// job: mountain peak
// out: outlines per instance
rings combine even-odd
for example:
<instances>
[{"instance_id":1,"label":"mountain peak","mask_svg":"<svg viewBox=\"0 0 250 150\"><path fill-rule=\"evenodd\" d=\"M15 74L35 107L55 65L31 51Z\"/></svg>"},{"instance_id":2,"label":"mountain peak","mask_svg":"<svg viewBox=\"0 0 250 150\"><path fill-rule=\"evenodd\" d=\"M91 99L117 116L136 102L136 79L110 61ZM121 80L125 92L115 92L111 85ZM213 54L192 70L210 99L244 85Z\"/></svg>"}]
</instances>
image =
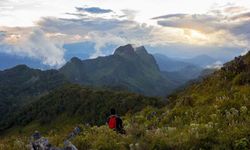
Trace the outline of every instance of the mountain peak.
<instances>
[{"instance_id":1,"label":"mountain peak","mask_svg":"<svg viewBox=\"0 0 250 150\"><path fill-rule=\"evenodd\" d=\"M21 70L19 71L30 69L27 65L23 64L19 65L18 65L12 68L14 70ZM8 70L10 70L9 68Z\"/></svg>"},{"instance_id":2,"label":"mountain peak","mask_svg":"<svg viewBox=\"0 0 250 150\"><path fill-rule=\"evenodd\" d=\"M137 54L148 54L148 53L145 47L143 46L139 46L141 47L137 47L135 51Z\"/></svg>"},{"instance_id":3,"label":"mountain peak","mask_svg":"<svg viewBox=\"0 0 250 150\"><path fill-rule=\"evenodd\" d=\"M77 57L72 57L70 61L70 62L75 63L77 63L82 62L80 61L82 60Z\"/></svg>"},{"instance_id":4,"label":"mountain peak","mask_svg":"<svg viewBox=\"0 0 250 150\"><path fill-rule=\"evenodd\" d=\"M115 50L114 55L125 56L130 56L135 54L135 50L132 45L133 44L126 44L128 45L118 47L118 48Z\"/></svg>"}]
</instances>

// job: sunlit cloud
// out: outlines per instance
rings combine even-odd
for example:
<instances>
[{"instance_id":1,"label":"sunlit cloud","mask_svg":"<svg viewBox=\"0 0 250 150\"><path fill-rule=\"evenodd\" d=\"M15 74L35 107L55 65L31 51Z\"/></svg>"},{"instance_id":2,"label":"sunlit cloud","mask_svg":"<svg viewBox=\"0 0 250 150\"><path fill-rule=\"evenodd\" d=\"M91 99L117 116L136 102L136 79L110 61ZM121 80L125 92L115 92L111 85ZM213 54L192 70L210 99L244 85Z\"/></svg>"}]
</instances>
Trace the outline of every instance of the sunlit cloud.
<instances>
[{"instance_id":1,"label":"sunlit cloud","mask_svg":"<svg viewBox=\"0 0 250 150\"><path fill-rule=\"evenodd\" d=\"M54 42L47 38L47 37L43 31L37 28L29 28L31 29L26 29L26 34L22 34L17 30L14 32L5 34L4 38L0 42L0 48L1 46L0 52L2 52L19 56L23 56L28 57L39 60L45 64L50 66L59 67L63 64L65 63L64 56L64 54L63 43L58 42ZM14 30L16 29L12 29L10 30Z\"/></svg>"},{"instance_id":2,"label":"sunlit cloud","mask_svg":"<svg viewBox=\"0 0 250 150\"><path fill-rule=\"evenodd\" d=\"M152 18L152 19L157 20L158 25L165 27L176 28L185 30L185 35L189 36L191 40L194 40L193 44L211 44L228 45L228 44L241 46L244 47L248 47L250 43L249 37L250 30L249 25L250 27L250 22L249 18L250 10L249 12L243 7L228 7L224 8L221 8L221 10L213 10L205 14L170 14ZM198 41L195 40L198 39Z\"/></svg>"}]
</instances>

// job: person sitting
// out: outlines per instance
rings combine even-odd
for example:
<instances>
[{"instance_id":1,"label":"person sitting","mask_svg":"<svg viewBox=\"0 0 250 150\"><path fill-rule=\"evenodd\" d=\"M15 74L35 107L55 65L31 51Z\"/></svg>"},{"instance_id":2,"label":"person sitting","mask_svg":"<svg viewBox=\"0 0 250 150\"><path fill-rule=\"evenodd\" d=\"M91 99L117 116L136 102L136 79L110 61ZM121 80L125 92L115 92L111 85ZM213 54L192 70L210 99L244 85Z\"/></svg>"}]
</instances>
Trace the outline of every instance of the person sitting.
<instances>
[{"instance_id":1,"label":"person sitting","mask_svg":"<svg viewBox=\"0 0 250 150\"><path fill-rule=\"evenodd\" d=\"M123 123L121 118L116 114L116 111L113 107L110 111L111 116L110 114L109 118L108 116L107 123L110 129L112 129L118 132L118 133L125 134L125 130L123 128Z\"/></svg>"}]
</instances>

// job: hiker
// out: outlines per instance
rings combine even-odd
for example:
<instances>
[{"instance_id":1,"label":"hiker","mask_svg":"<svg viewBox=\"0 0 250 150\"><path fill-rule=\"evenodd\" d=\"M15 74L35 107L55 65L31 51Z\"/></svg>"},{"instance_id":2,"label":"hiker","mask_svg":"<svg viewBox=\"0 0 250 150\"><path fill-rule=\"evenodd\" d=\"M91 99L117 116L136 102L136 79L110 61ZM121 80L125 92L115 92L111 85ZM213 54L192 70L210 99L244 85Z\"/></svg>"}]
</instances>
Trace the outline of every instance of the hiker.
<instances>
[{"instance_id":1,"label":"hiker","mask_svg":"<svg viewBox=\"0 0 250 150\"><path fill-rule=\"evenodd\" d=\"M111 114L108 118L107 123L110 129L112 129L118 132L118 133L125 134L125 130L123 128L123 123L121 118L116 114L116 111L113 107L110 111Z\"/></svg>"}]
</instances>

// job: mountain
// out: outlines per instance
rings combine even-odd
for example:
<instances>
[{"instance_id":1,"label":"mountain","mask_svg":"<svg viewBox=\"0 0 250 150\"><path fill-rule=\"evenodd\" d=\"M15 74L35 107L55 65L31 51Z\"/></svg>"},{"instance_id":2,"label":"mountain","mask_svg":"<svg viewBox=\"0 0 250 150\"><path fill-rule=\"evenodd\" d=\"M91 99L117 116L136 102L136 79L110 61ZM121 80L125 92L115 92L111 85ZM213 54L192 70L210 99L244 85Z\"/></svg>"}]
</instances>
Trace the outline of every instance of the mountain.
<instances>
[{"instance_id":1,"label":"mountain","mask_svg":"<svg viewBox=\"0 0 250 150\"><path fill-rule=\"evenodd\" d=\"M75 57L73 58L58 71L66 76L69 81L87 86L102 87L108 87L112 89L123 89L147 95L156 96L162 96L168 94L176 88L178 84L166 78L162 75L156 62L153 56L147 52L143 46L135 48L130 44L123 46L116 49L113 55L108 56L104 57L99 57L95 59L81 60Z\"/></svg>"},{"instance_id":2,"label":"mountain","mask_svg":"<svg viewBox=\"0 0 250 150\"><path fill-rule=\"evenodd\" d=\"M55 91L37 101L33 105L29 105L8 121L12 125L18 125L6 131L6 134L1 137L0 143L4 149L17 149L21 147L25 147L29 141L30 134L37 130L41 131L43 135L49 139L51 144L56 146L60 146L65 138L77 124L83 131L71 142L79 149L156 149L160 150L171 149L183 150L196 149L221 149L238 150L250 148L250 139L249 135L250 131L250 93L250 52L244 56L237 57L233 60L227 63L220 69L183 89L167 97L168 101L163 108L157 107L163 105L153 98L149 99L142 96L132 94L124 97L123 92L94 91L76 86L70 86ZM109 108L113 104L123 111L123 115L124 127L126 131L126 136L121 135L109 129L106 125L96 126L92 126L85 123L93 120L92 114L96 115L97 120L102 120L105 118L105 108ZM83 119L81 124L73 119L80 114L78 120ZM140 107L135 111L129 111L140 104ZM41 124L44 120L46 124ZM154 107L145 107L149 105ZM144 98L144 102L140 101Z\"/></svg>"},{"instance_id":3,"label":"mountain","mask_svg":"<svg viewBox=\"0 0 250 150\"><path fill-rule=\"evenodd\" d=\"M160 69L166 77L170 77L172 76L175 80L176 81L183 84L184 83L190 80L192 80L198 77L201 73L202 71L204 69L191 63L173 59L174 58L168 58L167 56L160 54L154 54L154 56Z\"/></svg>"},{"instance_id":4,"label":"mountain","mask_svg":"<svg viewBox=\"0 0 250 150\"><path fill-rule=\"evenodd\" d=\"M164 71L173 72L178 71L188 66L192 65L192 64L185 62L184 62L170 58L162 54L154 54L155 60L156 58L157 63L159 66L160 70Z\"/></svg>"},{"instance_id":5,"label":"mountain","mask_svg":"<svg viewBox=\"0 0 250 150\"><path fill-rule=\"evenodd\" d=\"M1 113L0 120L1 120L5 117L7 117L10 112L15 110L19 108L20 106L29 102L35 99L34 97L44 94L62 85L67 82L63 75L59 74L59 72L55 70L51 70L43 71L36 69L32 69L28 67L25 65L18 65L16 67L2 71L0 71L0 115Z\"/></svg>"},{"instance_id":6,"label":"mountain","mask_svg":"<svg viewBox=\"0 0 250 150\"><path fill-rule=\"evenodd\" d=\"M215 72L219 70L219 68L207 68L205 69L201 72L199 78L198 76L198 80L200 78L205 78L209 76Z\"/></svg>"},{"instance_id":7,"label":"mountain","mask_svg":"<svg viewBox=\"0 0 250 150\"><path fill-rule=\"evenodd\" d=\"M203 78L201 82L195 83L187 87L183 90L174 94L169 97L169 105L163 111L167 112L168 116L163 119L160 124L175 127L177 128L174 134L177 137L190 137L185 140L178 141L173 138L166 139L167 142L177 149L249 149L250 146L249 141L250 141L249 134L250 130L249 126L250 120L249 110L250 106L250 97L249 93L250 89L249 82L250 84L250 52L244 56L240 56L225 64L221 69L214 72L213 74ZM185 133L186 130L190 133ZM173 118L179 118L177 119L171 119Z\"/></svg>"},{"instance_id":8,"label":"mountain","mask_svg":"<svg viewBox=\"0 0 250 150\"><path fill-rule=\"evenodd\" d=\"M188 66L190 67L191 66L203 68L205 68L214 64L220 60L218 60L216 59L207 55L199 55L195 57L191 58L170 58L162 54L155 53L154 56L161 70L166 71L172 72L174 71L178 71Z\"/></svg>"},{"instance_id":9,"label":"mountain","mask_svg":"<svg viewBox=\"0 0 250 150\"><path fill-rule=\"evenodd\" d=\"M207 55L199 55L193 58L186 59L182 59L180 60L200 67L204 67L203 68L209 65L211 65L217 62L217 61L219 61L214 58Z\"/></svg>"}]
</instances>

